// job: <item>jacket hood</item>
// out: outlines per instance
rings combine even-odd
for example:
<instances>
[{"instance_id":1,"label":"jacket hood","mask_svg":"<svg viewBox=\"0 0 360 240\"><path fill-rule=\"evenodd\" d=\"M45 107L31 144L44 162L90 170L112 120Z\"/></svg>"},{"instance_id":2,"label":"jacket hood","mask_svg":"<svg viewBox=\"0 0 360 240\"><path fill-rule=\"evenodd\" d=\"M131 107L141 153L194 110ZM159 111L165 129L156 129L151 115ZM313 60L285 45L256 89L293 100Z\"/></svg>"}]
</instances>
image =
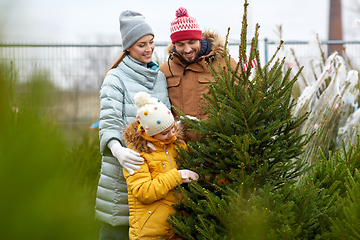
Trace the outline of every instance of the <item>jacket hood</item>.
<instances>
[{"instance_id":1,"label":"jacket hood","mask_svg":"<svg viewBox=\"0 0 360 240\"><path fill-rule=\"evenodd\" d=\"M210 30L205 30L202 32L203 38L203 39L208 40L211 42L212 46L212 55L216 55L218 52L221 56L224 53L225 39L219 35L216 31ZM170 42L167 47L165 51L169 54L171 54L175 51L173 51L175 45Z\"/></svg>"},{"instance_id":2,"label":"jacket hood","mask_svg":"<svg viewBox=\"0 0 360 240\"><path fill-rule=\"evenodd\" d=\"M144 152L149 153L153 151L154 150L150 147L152 146L147 143L154 141L159 141L149 136L143 131L138 131L138 128L140 124L137 120L135 120L127 126L124 132L124 139L128 146L139 152ZM185 141L185 136L184 132L179 125L175 122L175 134L174 134L176 138L175 142L180 143L184 143ZM172 140L171 143L173 143Z\"/></svg>"}]
</instances>

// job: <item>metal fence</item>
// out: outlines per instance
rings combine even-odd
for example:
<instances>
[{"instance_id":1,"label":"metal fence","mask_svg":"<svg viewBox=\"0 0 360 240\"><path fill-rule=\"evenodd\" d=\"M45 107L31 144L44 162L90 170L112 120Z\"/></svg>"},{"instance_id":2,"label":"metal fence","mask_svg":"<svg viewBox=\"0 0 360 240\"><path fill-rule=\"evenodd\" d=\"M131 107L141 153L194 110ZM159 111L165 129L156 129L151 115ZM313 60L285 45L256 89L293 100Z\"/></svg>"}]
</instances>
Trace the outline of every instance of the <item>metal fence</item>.
<instances>
[{"instance_id":1,"label":"metal fence","mask_svg":"<svg viewBox=\"0 0 360 240\"><path fill-rule=\"evenodd\" d=\"M45 71L50 79L63 94L62 100L60 100L56 109L61 112L61 116L60 123L66 126L72 126L76 125L86 127L90 126L92 122L97 120L99 108L99 90L103 80L104 75L109 67L113 62L122 52L122 46L118 44L0 44L0 63L5 64L11 63L16 72L17 81L21 82L25 82L34 74L39 71ZM325 53L328 44L342 44L346 47L346 51L355 66L359 69L360 63L360 41L354 42L336 41L330 42L321 42L321 44ZM304 42L294 41L292 42L284 42L284 47L293 49L300 63L315 53L309 42ZM259 41L259 49L262 65L270 59L275 52L279 42L264 40ZM166 51L167 43L156 43L154 60L160 64L167 60L167 56ZM238 43L229 43L229 51L231 56L236 60L238 59Z\"/></svg>"}]
</instances>

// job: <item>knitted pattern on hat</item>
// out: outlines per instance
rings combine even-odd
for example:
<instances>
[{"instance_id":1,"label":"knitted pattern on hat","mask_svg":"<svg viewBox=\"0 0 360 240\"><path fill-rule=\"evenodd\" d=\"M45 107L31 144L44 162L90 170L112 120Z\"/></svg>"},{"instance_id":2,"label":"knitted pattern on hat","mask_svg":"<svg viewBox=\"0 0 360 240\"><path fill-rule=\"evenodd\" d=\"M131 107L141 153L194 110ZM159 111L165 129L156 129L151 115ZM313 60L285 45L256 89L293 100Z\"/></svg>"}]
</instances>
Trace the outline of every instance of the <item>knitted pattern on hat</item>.
<instances>
[{"instance_id":1,"label":"knitted pattern on hat","mask_svg":"<svg viewBox=\"0 0 360 240\"><path fill-rule=\"evenodd\" d=\"M193 17L189 16L187 11L185 8L181 7L180 8L176 10L176 17L171 23L170 31L171 33L170 38L171 36L172 43L178 42L179 41L196 39L194 40L201 40L203 39L202 35L202 31L201 31L196 19Z\"/></svg>"}]
</instances>

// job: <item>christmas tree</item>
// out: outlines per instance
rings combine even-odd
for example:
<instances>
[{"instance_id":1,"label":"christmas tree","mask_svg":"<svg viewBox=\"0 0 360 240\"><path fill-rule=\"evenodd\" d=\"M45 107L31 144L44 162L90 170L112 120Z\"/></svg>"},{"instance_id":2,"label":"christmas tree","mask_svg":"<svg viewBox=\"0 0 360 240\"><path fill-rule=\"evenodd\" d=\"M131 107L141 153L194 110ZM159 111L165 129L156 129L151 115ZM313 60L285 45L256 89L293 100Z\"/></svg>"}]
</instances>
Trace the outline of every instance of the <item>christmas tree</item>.
<instances>
[{"instance_id":1,"label":"christmas tree","mask_svg":"<svg viewBox=\"0 0 360 240\"><path fill-rule=\"evenodd\" d=\"M179 188L182 198L179 205L175 206L176 212L170 216L169 220L177 233L187 239L236 239L238 229L230 229L229 224L233 219L234 215L231 211L234 205L232 196L236 195L249 200L257 192L269 192L273 193L285 186L291 185L301 174L304 169L304 162L300 157L307 138L297 135L296 129L307 118L306 114L296 118L291 115L291 111L294 106L291 96L292 87L299 73L294 78L289 79L290 71L282 72L284 61L274 60L276 53L270 61L262 68L260 64L260 58L257 50L259 26L257 24L254 38L252 39L249 58L246 53L247 43L246 35L247 31L247 1L245 1L238 63L236 69L232 69L230 65L230 56L225 51L226 66L215 68L210 61L208 67L216 81L211 83L209 95L202 95L208 106L202 106L208 114L208 121L194 121L183 115L183 120L191 130L201 133L202 137L197 141L188 143L189 151L180 151L179 159L180 167L190 169L200 174L200 180ZM255 60L257 64L254 70L246 67Z\"/></svg>"}]
</instances>

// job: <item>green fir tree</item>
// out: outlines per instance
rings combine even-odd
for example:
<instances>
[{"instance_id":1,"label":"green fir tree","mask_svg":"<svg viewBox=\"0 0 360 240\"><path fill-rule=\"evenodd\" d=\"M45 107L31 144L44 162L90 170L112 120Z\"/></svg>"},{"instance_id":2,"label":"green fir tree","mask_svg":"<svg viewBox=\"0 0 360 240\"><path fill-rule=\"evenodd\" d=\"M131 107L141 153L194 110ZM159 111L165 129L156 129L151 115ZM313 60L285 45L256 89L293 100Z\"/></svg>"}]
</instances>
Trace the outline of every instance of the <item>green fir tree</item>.
<instances>
[{"instance_id":1,"label":"green fir tree","mask_svg":"<svg viewBox=\"0 0 360 240\"><path fill-rule=\"evenodd\" d=\"M340 214L335 219L331 219L332 224L331 226L333 235L333 239L342 239L351 240L360 239L360 181L360 173L358 169L356 169L354 174L351 174L349 170L346 180L347 180L345 185L347 190L347 195L344 199L340 198L338 199L342 204L342 208Z\"/></svg>"},{"instance_id":2,"label":"green fir tree","mask_svg":"<svg viewBox=\"0 0 360 240\"><path fill-rule=\"evenodd\" d=\"M238 192L241 188L241 198L250 199L253 193L266 188L276 191L285 185L293 183L301 174L304 170L304 162L300 157L306 142L305 136L298 136L296 132L297 127L307 118L306 114L296 119L290 114L294 104L291 98L292 87L297 78L289 79L290 69L286 73L282 72L284 61L274 61L276 53L270 61L261 69L259 54L257 50L259 26L257 24L255 36L252 40L249 58L246 54L247 12L248 3L245 1L238 66L233 70L230 65L230 57L225 49L226 66L217 72L211 62L207 65L216 80L209 88L211 95L202 95L208 106L202 106L209 113L207 121L194 121L189 119L183 114L184 122L193 130L203 135L197 142L188 142L189 152L180 151L179 162L182 168L191 169L200 175L199 181L186 185L182 185L179 189L183 197L179 205L175 206L176 212L168 218L177 233L187 239L236 239L238 228L246 227L240 225L233 229L228 225L233 221L234 216L231 211L234 205L230 197L233 191ZM250 67L245 71L244 64L251 63L254 58L257 64L254 77L252 77Z\"/></svg>"}]
</instances>

